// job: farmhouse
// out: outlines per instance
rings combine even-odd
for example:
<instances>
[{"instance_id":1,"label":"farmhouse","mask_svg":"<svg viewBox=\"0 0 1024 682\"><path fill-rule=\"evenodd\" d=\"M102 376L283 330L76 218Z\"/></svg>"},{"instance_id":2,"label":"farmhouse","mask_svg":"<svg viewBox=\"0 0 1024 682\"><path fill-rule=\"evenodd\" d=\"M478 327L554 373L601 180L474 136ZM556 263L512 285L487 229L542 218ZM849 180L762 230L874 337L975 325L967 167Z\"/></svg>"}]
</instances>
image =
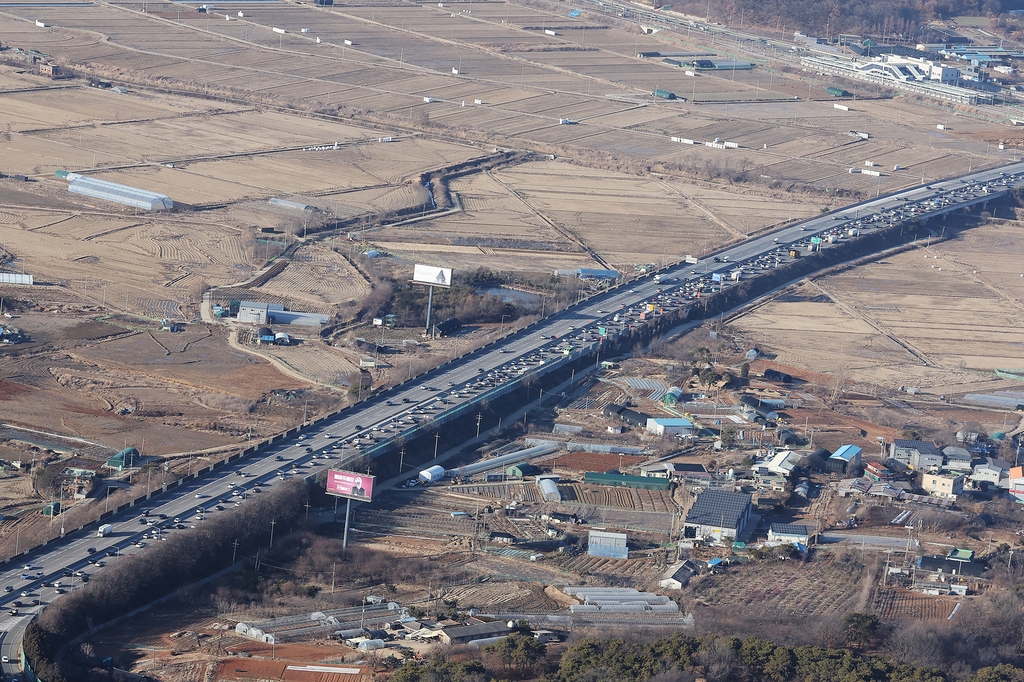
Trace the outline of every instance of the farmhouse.
<instances>
[{"instance_id":1,"label":"farmhouse","mask_svg":"<svg viewBox=\"0 0 1024 682\"><path fill-rule=\"evenodd\" d=\"M942 453L944 458L944 468L961 471L972 471L972 457L969 451L964 448L957 446L948 446L942 449Z\"/></svg>"},{"instance_id":2,"label":"farmhouse","mask_svg":"<svg viewBox=\"0 0 1024 682\"><path fill-rule=\"evenodd\" d=\"M736 539L742 532L750 518L752 511L751 495L721 490L706 490L697 497L686 517L684 525L684 538L705 539L721 541L727 539Z\"/></svg>"},{"instance_id":3,"label":"farmhouse","mask_svg":"<svg viewBox=\"0 0 1024 682\"><path fill-rule=\"evenodd\" d=\"M809 541L809 533L807 527L803 525L792 524L772 523L768 533L768 540L776 542L786 542L796 544L807 545Z\"/></svg>"},{"instance_id":4,"label":"farmhouse","mask_svg":"<svg viewBox=\"0 0 1024 682\"><path fill-rule=\"evenodd\" d=\"M973 473L970 478L977 484L997 486L1004 487L1009 487L1009 471L1011 467L1009 463L989 457L988 456L974 466Z\"/></svg>"},{"instance_id":5,"label":"farmhouse","mask_svg":"<svg viewBox=\"0 0 1024 682\"><path fill-rule=\"evenodd\" d=\"M939 473L926 473L922 473L922 480L921 487L930 496L938 497L955 500L963 492L963 488L965 477L963 474Z\"/></svg>"},{"instance_id":6,"label":"farmhouse","mask_svg":"<svg viewBox=\"0 0 1024 682\"><path fill-rule=\"evenodd\" d=\"M663 579L659 581L659 586L665 589L679 590L686 586L693 575L695 575L699 572L699 568L693 561L687 560L682 563L671 566L666 572Z\"/></svg>"},{"instance_id":7,"label":"farmhouse","mask_svg":"<svg viewBox=\"0 0 1024 682\"><path fill-rule=\"evenodd\" d=\"M914 440L895 439L890 446L890 457L896 461L904 465L913 466L912 461L920 461L920 454L939 456L941 462L942 453L937 448L933 442Z\"/></svg>"},{"instance_id":8,"label":"farmhouse","mask_svg":"<svg viewBox=\"0 0 1024 682\"><path fill-rule=\"evenodd\" d=\"M771 459L755 464L754 470L759 473L765 472L778 475L784 477L789 477L797 466L799 459L799 455L789 450L784 450L774 454Z\"/></svg>"}]
</instances>

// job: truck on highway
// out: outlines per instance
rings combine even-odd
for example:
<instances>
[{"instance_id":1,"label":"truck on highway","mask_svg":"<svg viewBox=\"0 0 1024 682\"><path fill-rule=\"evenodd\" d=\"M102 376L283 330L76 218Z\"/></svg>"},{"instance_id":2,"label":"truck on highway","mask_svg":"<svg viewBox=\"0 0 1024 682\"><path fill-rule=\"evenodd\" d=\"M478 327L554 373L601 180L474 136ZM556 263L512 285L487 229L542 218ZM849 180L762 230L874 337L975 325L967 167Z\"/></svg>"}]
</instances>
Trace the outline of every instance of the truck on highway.
<instances>
[{"instance_id":1,"label":"truck on highway","mask_svg":"<svg viewBox=\"0 0 1024 682\"><path fill-rule=\"evenodd\" d=\"M653 280L656 283L660 283L662 280L662 276L661 274L658 274L654 275Z\"/></svg>"},{"instance_id":2,"label":"truck on highway","mask_svg":"<svg viewBox=\"0 0 1024 682\"><path fill-rule=\"evenodd\" d=\"M112 533L113 529L113 524L103 524L98 528L97 533L97 537L104 537Z\"/></svg>"}]
</instances>

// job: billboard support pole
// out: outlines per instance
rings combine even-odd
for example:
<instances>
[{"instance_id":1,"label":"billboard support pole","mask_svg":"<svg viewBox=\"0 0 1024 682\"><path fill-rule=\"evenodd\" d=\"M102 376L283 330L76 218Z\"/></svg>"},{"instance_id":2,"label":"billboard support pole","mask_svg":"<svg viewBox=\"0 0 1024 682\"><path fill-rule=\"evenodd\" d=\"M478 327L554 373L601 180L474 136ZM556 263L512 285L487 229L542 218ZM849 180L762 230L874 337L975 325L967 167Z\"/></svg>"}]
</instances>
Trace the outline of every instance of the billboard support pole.
<instances>
[{"instance_id":1,"label":"billboard support pole","mask_svg":"<svg viewBox=\"0 0 1024 682\"><path fill-rule=\"evenodd\" d=\"M428 286L429 291L428 296L428 304L426 320L426 332L429 333L430 331L431 314L432 306L432 302L434 286Z\"/></svg>"},{"instance_id":2,"label":"billboard support pole","mask_svg":"<svg viewBox=\"0 0 1024 682\"><path fill-rule=\"evenodd\" d=\"M347 549L347 543L348 537L351 506L352 499L348 497L346 505L346 510L344 530L343 539L343 550Z\"/></svg>"}]
</instances>

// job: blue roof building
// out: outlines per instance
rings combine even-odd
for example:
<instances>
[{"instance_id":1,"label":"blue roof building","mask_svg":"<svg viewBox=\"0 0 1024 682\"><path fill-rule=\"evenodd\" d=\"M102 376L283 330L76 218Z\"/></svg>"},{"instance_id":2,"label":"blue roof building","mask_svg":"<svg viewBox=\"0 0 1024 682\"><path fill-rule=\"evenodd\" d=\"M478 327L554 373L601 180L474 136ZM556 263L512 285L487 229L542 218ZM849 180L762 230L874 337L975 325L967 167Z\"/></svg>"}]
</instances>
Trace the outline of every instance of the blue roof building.
<instances>
[{"instance_id":1,"label":"blue roof building","mask_svg":"<svg viewBox=\"0 0 1024 682\"><path fill-rule=\"evenodd\" d=\"M829 458L826 463L826 470L830 472L845 473L854 468L860 465L862 449L854 445L843 445L834 453Z\"/></svg>"},{"instance_id":2,"label":"blue roof building","mask_svg":"<svg viewBox=\"0 0 1024 682\"><path fill-rule=\"evenodd\" d=\"M683 418L648 418L646 425L646 429L648 433L660 436L668 434L680 434L687 435L693 433L693 424L690 420Z\"/></svg>"}]
</instances>

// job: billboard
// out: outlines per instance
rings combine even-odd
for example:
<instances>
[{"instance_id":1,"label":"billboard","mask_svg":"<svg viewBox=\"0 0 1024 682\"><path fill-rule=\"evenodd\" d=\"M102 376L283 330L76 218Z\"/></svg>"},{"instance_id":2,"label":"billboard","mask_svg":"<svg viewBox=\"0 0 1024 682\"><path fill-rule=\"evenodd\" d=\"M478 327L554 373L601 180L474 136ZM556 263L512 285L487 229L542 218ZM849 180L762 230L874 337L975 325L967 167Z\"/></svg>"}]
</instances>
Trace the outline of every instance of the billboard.
<instances>
[{"instance_id":1,"label":"billboard","mask_svg":"<svg viewBox=\"0 0 1024 682\"><path fill-rule=\"evenodd\" d=\"M414 270L413 283L445 287L450 287L452 280L452 269L416 264Z\"/></svg>"},{"instance_id":2,"label":"billboard","mask_svg":"<svg viewBox=\"0 0 1024 682\"><path fill-rule=\"evenodd\" d=\"M326 492L330 494L361 500L369 501L372 499L375 476L340 470L328 470Z\"/></svg>"}]
</instances>

